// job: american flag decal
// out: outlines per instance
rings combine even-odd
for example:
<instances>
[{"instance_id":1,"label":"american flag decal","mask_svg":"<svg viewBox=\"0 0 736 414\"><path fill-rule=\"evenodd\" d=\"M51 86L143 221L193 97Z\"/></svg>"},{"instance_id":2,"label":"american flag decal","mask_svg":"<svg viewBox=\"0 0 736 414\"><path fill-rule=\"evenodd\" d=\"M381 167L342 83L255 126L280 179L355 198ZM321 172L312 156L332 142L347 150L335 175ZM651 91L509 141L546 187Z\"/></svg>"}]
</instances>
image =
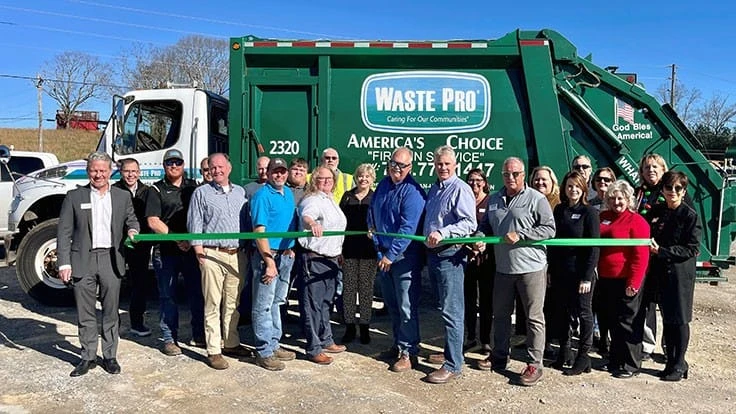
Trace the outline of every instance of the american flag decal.
<instances>
[{"instance_id":1,"label":"american flag decal","mask_svg":"<svg viewBox=\"0 0 736 414\"><path fill-rule=\"evenodd\" d=\"M630 124L634 124L634 108L630 105L623 101L615 97L616 103L616 124L618 124L618 119L623 118L626 122Z\"/></svg>"}]
</instances>

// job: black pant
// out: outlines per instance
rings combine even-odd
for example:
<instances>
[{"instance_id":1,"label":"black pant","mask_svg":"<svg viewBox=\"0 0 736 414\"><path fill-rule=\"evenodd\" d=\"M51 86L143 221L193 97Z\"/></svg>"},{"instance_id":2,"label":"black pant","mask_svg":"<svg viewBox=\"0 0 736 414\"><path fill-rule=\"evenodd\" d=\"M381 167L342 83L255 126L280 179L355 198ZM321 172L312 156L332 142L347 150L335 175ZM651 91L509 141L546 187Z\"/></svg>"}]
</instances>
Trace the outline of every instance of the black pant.
<instances>
[{"instance_id":1,"label":"black pant","mask_svg":"<svg viewBox=\"0 0 736 414\"><path fill-rule=\"evenodd\" d=\"M664 371L672 371L676 370L683 371L687 370L688 366L685 357L689 342L690 332L689 323L679 324L675 324L663 323L663 334L666 345L665 350L667 354L667 363Z\"/></svg>"},{"instance_id":2,"label":"black pant","mask_svg":"<svg viewBox=\"0 0 736 414\"><path fill-rule=\"evenodd\" d=\"M126 257L126 261L128 268L126 276L130 285L130 299L129 314L131 327L137 328L142 327L144 321L143 317L146 310L146 304L148 293L149 282L151 281L151 273L149 269L151 254L151 246L144 243L136 244L134 249L130 250Z\"/></svg>"},{"instance_id":3,"label":"black pant","mask_svg":"<svg viewBox=\"0 0 736 414\"><path fill-rule=\"evenodd\" d=\"M605 278L603 274L598 281L597 289L601 289L601 307L599 315L607 324L611 330L611 340L609 362L609 371L622 368L631 371L639 371L641 364L642 340L641 330L634 329L634 320L639 308L641 300L641 292L632 297L627 297L625 293L627 283L626 279L619 279Z\"/></svg>"},{"instance_id":4,"label":"black pant","mask_svg":"<svg viewBox=\"0 0 736 414\"><path fill-rule=\"evenodd\" d=\"M299 297L303 313L302 318L304 325L304 332L307 342L305 349L308 357L314 357L321 353L324 347L334 344L330 323L330 313L335 293L337 275L339 267L336 259L318 256L308 253L302 253L298 265L301 272L299 279Z\"/></svg>"},{"instance_id":5,"label":"black pant","mask_svg":"<svg viewBox=\"0 0 736 414\"><path fill-rule=\"evenodd\" d=\"M464 285L465 317L465 322L468 342L476 339L476 323L479 314L479 339L482 344L491 344L491 331L493 312L493 290L494 272L488 259L479 265L474 261L468 262L465 272Z\"/></svg>"},{"instance_id":6,"label":"black pant","mask_svg":"<svg viewBox=\"0 0 736 414\"><path fill-rule=\"evenodd\" d=\"M95 360L97 355L98 337L98 328L96 312L97 291L99 286L99 299L101 303L103 316L101 334L103 359L116 358L119 336L119 318L118 314L121 280L114 272L111 259L112 249L96 250L91 252L89 274L78 277L74 276L74 293L78 316L78 326L81 349L81 359L86 360Z\"/></svg>"},{"instance_id":7,"label":"black pant","mask_svg":"<svg viewBox=\"0 0 736 414\"><path fill-rule=\"evenodd\" d=\"M556 313L557 319L556 327L557 331L556 337L560 342L560 348L569 347L572 331L571 327L573 320L577 318L579 321L579 339L578 354L581 355L587 354L592 346L593 332L593 323L592 300L594 288L596 283L592 281L591 291L585 294L579 294L579 286L580 282L576 280L573 281L565 280L564 281L554 282L552 290L555 297L560 299L558 303L559 306Z\"/></svg>"}]
</instances>

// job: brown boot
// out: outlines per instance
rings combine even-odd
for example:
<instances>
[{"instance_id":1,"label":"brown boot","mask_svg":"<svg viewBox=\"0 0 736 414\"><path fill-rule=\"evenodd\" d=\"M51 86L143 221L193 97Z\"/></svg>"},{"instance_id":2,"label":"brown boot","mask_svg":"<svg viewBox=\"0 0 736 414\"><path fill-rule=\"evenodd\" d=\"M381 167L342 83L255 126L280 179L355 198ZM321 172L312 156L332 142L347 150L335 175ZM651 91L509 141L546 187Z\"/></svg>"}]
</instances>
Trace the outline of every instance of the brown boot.
<instances>
[{"instance_id":1,"label":"brown boot","mask_svg":"<svg viewBox=\"0 0 736 414\"><path fill-rule=\"evenodd\" d=\"M219 370L223 370L228 368L229 366L228 362L223 358L222 354L216 354L212 355L208 355L207 360L209 366L215 369Z\"/></svg>"}]
</instances>

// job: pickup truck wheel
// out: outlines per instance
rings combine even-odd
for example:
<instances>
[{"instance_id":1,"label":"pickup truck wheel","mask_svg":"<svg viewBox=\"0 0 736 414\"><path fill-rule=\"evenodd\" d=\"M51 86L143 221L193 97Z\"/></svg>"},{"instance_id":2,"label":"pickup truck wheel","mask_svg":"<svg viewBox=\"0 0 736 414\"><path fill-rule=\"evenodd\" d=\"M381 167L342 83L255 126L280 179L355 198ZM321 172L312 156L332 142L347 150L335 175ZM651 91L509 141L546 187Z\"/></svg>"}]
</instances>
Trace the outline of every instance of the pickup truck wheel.
<instances>
[{"instance_id":1,"label":"pickup truck wheel","mask_svg":"<svg viewBox=\"0 0 736 414\"><path fill-rule=\"evenodd\" d=\"M58 272L56 250L56 236L58 224L58 219L53 219L44 222L31 229L22 240L18 248L18 254L16 260L17 277L22 289L32 297L42 303L54 306L71 306L74 302L73 291L66 286L58 277Z\"/></svg>"}]
</instances>

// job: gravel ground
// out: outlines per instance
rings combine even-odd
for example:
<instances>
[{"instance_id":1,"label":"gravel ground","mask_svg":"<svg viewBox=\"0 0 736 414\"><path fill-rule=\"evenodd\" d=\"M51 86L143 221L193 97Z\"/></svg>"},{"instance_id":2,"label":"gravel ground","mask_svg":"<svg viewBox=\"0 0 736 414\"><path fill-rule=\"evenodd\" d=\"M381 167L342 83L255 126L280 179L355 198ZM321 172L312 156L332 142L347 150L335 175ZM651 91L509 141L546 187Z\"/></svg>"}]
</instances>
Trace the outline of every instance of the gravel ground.
<instances>
[{"instance_id":1,"label":"gravel ground","mask_svg":"<svg viewBox=\"0 0 736 414\"><path fill-rule=\"evenodd\" d=\"M72 378L68 375L78 361L79 349L74 309L43 306L23 293L15 280L15 268L0 268L0 409L1 413L50 412L240 412L265 413L286 412L361 413L426 412L605 412L733 412L736 383L736 286L727 282L718 286L698 285L696 289L696 308L689 354L690 379L677 383L663 383L654 375L664 366L654 361L644 363L642 375L628 380L615 379L599 368L604 362L593 353L594 369L591 374L569 378L552 369L545 369L542 382L528 389L513 384L523 366L523 352L516 350L507 375L479 371L472 368L483 355L468 353L463 377L447 385L433 385L422 382L421 378L436 367L424 362L418 370L398 374L388 371L388 364L378 359L378 354L390 345L390 322L387 316L377 317L372 327L373 342L369 345L348 344L348 352L337 356L331 366L318 366L303 358L303 339L298 339L299 325L293 322L286 326L285 347L298 352L298 359L287 363L287 369L280 372L268 372L254 365L252 360L227 358L231 368L217 372L205 364L206 351L183 345L184 355L170 358L159 352L160 340L155 334L145 339L130 336L127 315L122 315L121 340L118 355L122 368L121 375L109 375L98 367L83 377ZM440 315L426 304L421 307L422 357L442 348L443 333ZM153 326L158 317L156 300L149 301L148 325ZM251 343L252 333L249 326L242 326L241 335L245 344ZM343 327L336 324L332 326L337 338L342 337ZM190 338L186 324L182 324L182 338ZM121 314L127 309L127 298L123 298ZM188 314L183 311L181 321L188 320ZM728 271L733 281L736 272Z\"/></svg>"}]
</instances>

